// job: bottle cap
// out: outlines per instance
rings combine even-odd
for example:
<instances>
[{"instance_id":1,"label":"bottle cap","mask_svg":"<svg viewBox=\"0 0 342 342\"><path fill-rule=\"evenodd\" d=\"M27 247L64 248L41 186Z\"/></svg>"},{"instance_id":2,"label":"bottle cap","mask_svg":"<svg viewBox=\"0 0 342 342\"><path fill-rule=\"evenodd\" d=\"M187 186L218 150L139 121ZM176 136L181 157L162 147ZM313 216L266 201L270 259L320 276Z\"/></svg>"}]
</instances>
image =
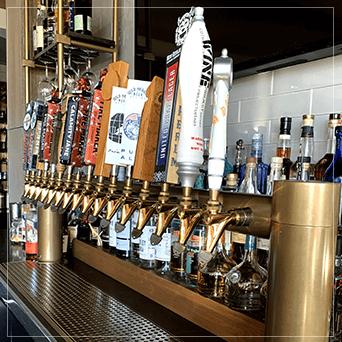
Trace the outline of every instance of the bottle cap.
<instances>
[{"instance_id":1,"label":"bottle cap","mask_svg":"<svg viewBox=\"0 0 342 342\"><path fill-rule=\"evenodd\" d=\"M259 141L259 139L262 143L263 138L263 134L261 133L255 133L254 135L253 133L252 142L255 141Z\"/></svg>"},{"instance_id":2,"label":"bottle cap","mask_svg":"<svg viewBox=\"0 0 342 342\"><path fill-rule=\"evenodd\" d=\"M280 120L280 134L286 134L290 135L291 133L291 128L292 118L290 117L281 117Z\"/></svg>"},{"instance_id":3,"label":"bottle cap","mask_svg":"<svg viewBox=\"0 0 342 342\"><path fill-rule=\"evenodd\" d=\"M307 156L301 157L303 156L298 156L297 159L298 162L305 163L310 163L311 161L311 157Z\"/></svg>"},{"instance_id":4,"label":"bottle cap","mask_svg":"<svg viewBox=\"0 0 342 342\"><path fill-rule=\"evenodd\" d=\"M314 120L315 116L313 115L303 115L303 122L302 126L313 126L314 122Z\"/></svg>"},{"instance_id":5,"label":"bottle cap","mask_svg":"<svg viewBox=\"0 0 342 342\"><path fill-rule=\"evenodd\" d=\"M196 7L194 11L195 18L196 17L201 17L203 18L204 9L201 7Z\"/></svg>"},{"instance_id":6,"label":"bottle cap","mask_svg":"<svg viewBox=\"0 0 342 342\"><path fill-rule=\"evenodd\" d=\"M329 120L340 120L341 118L341 114L339 113L331 113L329 116Z\"/></svg>"},{"instance_id":7,"label":"bottle cap","mask_svg":"<svg viewBox=\"0 0 342 342\"><path fill-rule=\"evenodd\" d=\"M246 163L256 163L256 158L252 157L247 157L246 159Z\"/></svg>"},{"instance_id":8,"label":"bottle cap","mask_svg":"<svg viewBox=\"0 0 342 342\"><path fill-rule=\"evenodd\" d=\"M226 176L225 176L227 180L234 180L238 178L238 174L236 173L228 173L230 174L226 174Z\"/></svg>"},{"instance_id":9,"label":"bottle cap","mask_svg":"<svg viewBox=\"0 0 342 342\"><path fill-rule=\"evenodd\" d=\"M272 157L271 159L271 163L273 163L282 164L283 162L283 158L281 157Z\"/></svg>"}]
</instances>

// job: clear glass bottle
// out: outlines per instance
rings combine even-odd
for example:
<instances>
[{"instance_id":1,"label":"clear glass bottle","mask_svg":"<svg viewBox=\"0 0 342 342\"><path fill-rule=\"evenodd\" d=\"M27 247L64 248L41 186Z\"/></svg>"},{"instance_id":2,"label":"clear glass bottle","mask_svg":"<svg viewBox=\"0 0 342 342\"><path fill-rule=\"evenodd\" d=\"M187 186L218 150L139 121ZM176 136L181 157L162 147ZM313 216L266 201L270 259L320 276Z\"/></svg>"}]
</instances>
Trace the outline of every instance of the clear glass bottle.
<instances>
[{"instance_id":1,"label":"clear glass bottle","mask_svg":"<svg viewBox=\"0 0 342 342\"><path fill-rule=\"evenodd\" d=\"M185 280L188 285L196 287L197 285L198 270L199 264L198 256L200 251L204 246L205 242L205 238L206 228L204 225L200 225L198 224L195 228L193 232L190 236L187 242L186 248L187 252L186 261L186 271Z\"/></svg>"},{"instance_id":2,"label":"clear glass bottle","mask_svg":"<svg viewBox=\"0 0 342 342\"><path fill-rule=\"evenodd\" d=\"M243 193L260 194L260 193L257 187L257 169L256 158L252 157L250 157L246 159L246 170L241 184L238 191L239 192Z\"/></svg>"},{"instance_id":3,"label":"clear glass bottle","mask_svg":"<svg viewBox=\"0 0 342 342\"><path fill-rule=\"evenodd\" d=\"M242 181L240 178L240 173L242 165L242 151L245 150L244 142L242 139L238 139L240 140L236 141L236 150L235 161L233 167L233 173L237 174L238 176L238 185L240 185Z\"/></svg>"},{"instance_id":4,"label":"clear glass bottle","mask_svg":"<svg viewBox=\"0 0 342 342\"><path fill-rule=\"evenodd\" d=\"M199 266L197 284L197 291L202 295L209 298L222 302L224 302L225 282L225 277L232 267L236 266L236 262L229 256L226 250L224 244L225 236L224 233L222 237L217 244L213 252L213 258L208 264L203 267L202 265Z\"/></svg>"},{"instance_id":5,"label":"clear glass bottle","mask_svg":"<svg viewBox=\"0 0 342 342\"><path fill-rule=\"evenodd\" d=\"M239 187L239 178L237 173L230 173L225 176L226 184L222 186L222 190L230 192L237 192Z\"/></svg>"},{"instance_id":6,"label":"clear glass bottle","mask_svg":"<svg viewBox=\"0 0 342 342\"><path fill-rule=\"evenodd\" d=\"M131 250L131 220L130 220L126 223L125 228L122 232L116 233L116 256L123 258L130 258ZM121 210L120 210L117 217L119 221L121 215Z\"/></svg>"},{"instance_id":7,"label":"clear glass bottle","mask_svg":"<svg viewBox=\"0 0 342 342\"><path fill-rule=\"evenodd\" d=\"M315 180L322 180L324 174L327 169L333 160L334 155L336 146L335 129L337 126L341 126L342 123L341 118L341 114L335 113L329 115L328 129L327 140L327 145L326 154L316 163L315 168Z\"/></svg>"},{"instance_id":8,"label":"clear glass bottle","mask_svg":"<svg viewBox=\"0 0 342 342\"><path fill-rule=\"evenodd\" d=\"M140 262L139 266L142 268L146 268L148 269L155 268L155 246L152 245L150 241L151 240L151 236L154 232L156 228L156 216L152 216L154 217L151 217L148 223L144 228L139 241L139 254Z\"/></svg>"},{"instance_id":9,"label":"clear glass bottle","mask_svg":"<svg viewBox=\"0 0 342 342\"><path fill-rule=\"evenodd\" d=\"M255 133L252 138L252 142L251 157L256 158L256 181L257 187L259 194L265 194L266 192L267 183L268 165L262 162L262 157L263 137L263 133ZM240 179L243 180L245 176L247 169L247 160L246 164L241 167L240 174Z\"/></svg>"},{"instance_id":10,"label":"clear glass bottle","mask_svg":"<svg viewBox=\"0 0 342 342\"><path fill-rule=\"evenodd\" d=\"M310 180L310 169L311 165L310 160L311 162L311 157L300 157L300 155L297 159L297 180L307 181Z\"/></svg>"},{"instance_id":11,"label":"clear glass bottle","mask_svg":"<svg viewBox=\"0 0 342 342\"><path fill-rule=\"evenodd\" d=\"M165 232L162 237L162 241L157 245L155 247L156 251L155 258L155 271L159 274L166 275L170 274L171 249L171 226L168 226Z\"/></svg>"},{"instance_id":12,"label":"clear glass bottle","mask_svg":"<svg viewBox=\"0 0 342 342\"><path fill-rule=\"evenodd\" d=\"M277 147L276 156L277 157L279 157L283 159L283 173L288 181L289 178L290 168L292 164L292 162L290 158L291 154L291 128L292 118L290 117L281 117L280 120L280 130Z\"/></svg>"},{"instance_id":13,"label":"clear glass bottle","mask_svg":"<svg viewBox=\"0 0 342 342\"><path fill-rule=\"evenodd\" d=\"M250 312L254 312L259 310L260 294L260 290L267 277L267 272L257 263L256 238L247 234L246 239L245 249L243 261L231 269L227 274L225 288L225 303L231 308L235 310Z\"/></svg>"},{"instance_id":14,"label":"clear glass bottle","mask_svg":"<svg viewBox=\"0 0 342 342\"><path fill-rule=\"evenodd\" d=\"M29 260L38 260L38 217L35 205L31 205L29 210L26 215L26 240L25 245L26 259Z\"/></svg>"},{"instance_id":15,"label":"clear glass bottle","mask_svg":"<svg viewBox=\"0 0 342 342\"><path fill-rule=\"evenodd\" d=\"M286 175L282 172L284 172L283 165L283 158L279 157L273 157L271 158L270 169L270 174L268 175L266 196L267 195L268 195L272 196L273 192L273 187L275 179L276 180L282 180L286 179Z\"/></svg>"},{"instance_id":16,"label":"clear glass bottle","mask_svg":"<svg viewBox=\"0 0 342 342\"><path fill-rule=\"evenodd\" d=\"M310 172L310 179L314 180L315 170L315 163L313 162L314 142L314 115L303 115L303 121L301 129L301 135L298 156L303 157L311 157ZM289 179L297 179L298 157L297 160L291 165Z\"/></svg>"},{"instance_id":17,"label":"clear glass bottle","mask_svg":"<svg viewBox=\"0 0 342 342\"><path fill-rule=\"evenodd\" d=\"M200 168L200 174L198 178L196 180L194 188L199 189L208 189L208 168L209 148L209 139L204 137L203 142L203 162Z\"/></svg>"},{"instance_id":18,"label":"clear glass bottle","mask_svg":"<svg viewBox=\"0 0 342 342\"><path fill-rule=\"evenodd\" d=\"M176 282L181 282L185 280L185 279L186 271L185 273L186 265L186 261L187 253L185 250L183 253L175 255L173 252L173 243L179 239L180 227L180 220L176 218L172 220L171 227L171 258L170 267L171 275L172 279Z\"/></svg>"},{"instance_id":19,"label":"clear glass bottle","mask_svg":"<svg viewBox=\"0 0 342 342\"><path fill-rule=\"evenodd\" d=\"M140 238L133 238L131 235L131 254L130 259L135 263L140 263L139 252L139 248ZM134 229L137 225L138 220L139 212L137 209L134 214L132 216L132 229Z\"/></svg>"}]
</instances>

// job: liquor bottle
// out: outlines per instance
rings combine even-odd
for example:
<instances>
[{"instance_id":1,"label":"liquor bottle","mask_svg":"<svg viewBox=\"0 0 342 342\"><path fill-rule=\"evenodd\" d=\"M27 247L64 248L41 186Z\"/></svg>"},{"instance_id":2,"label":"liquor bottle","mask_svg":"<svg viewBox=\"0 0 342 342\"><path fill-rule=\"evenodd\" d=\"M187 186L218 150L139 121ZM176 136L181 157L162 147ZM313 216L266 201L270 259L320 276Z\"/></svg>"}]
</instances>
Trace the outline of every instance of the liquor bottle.
<instances>
[{"instance_id":1,"label":"liquor bottle","mask_svg":"<svg viewBox=\"0 0 342 342\"><path fill-rule=\"evenodd\" d=\"M335 129L336 145L334 158L324 174L322 180L328 182L342 183L342 126L337 126Z\"/></svg>"},{"instance_id":2,"label":"liquor bottle","mask_svg":"<svg viewBox=\"0 0 342 342\"><path fill-rule=\"evenodd\" d=\"M129 220L126 224L125 228L123 231L119 232L116 233L116 256L123 258L130 258L131 250L131 220ZM121 215L121 210L119 210L117 218L119 219Z\"/></svg>"},{"instance_id":3,"label":"liquor bottle","mask_svg":"<svg viewBox=\"0 0 342 342\"><path fill-rule=\"evenodd\" d=\"M297 161L298 168L297 169L297 180L307 181L310 180L310 170L311 162L310 164L311 158L312 157L302 157L298 156Z\"/></svg>"},{"instance_id":4,"label":"liquor bottle","mask_svg":"<svg viewBox=\"0 0 342 342\"><path fill-rule=\"evenodd\" d=\"M239 187L239 178L237 173L228 173L225 177L226 183L223 187L222 185L222 190L230 192L237 192Z\"/></svg>"},{"instance_id":5,"label":"liquor bottle","mask_svg":"<svg viewBox=\"0 0 342 342\"><path fill-rule=\"evenodd\" d=\"M298 156L303 157L311 157L310 172L310 179L314 180L315 169L315 163L313 162L314 140L314 115L303 115L303 121L301 129L301 135ZM298 157L297 160L291 165L289 179L297 179Z\"/></svg>"},{"instance_id":6,"label":"liquor bottle","mask_svg":"<svg viewBox=\"0 0 342 342\"><path fill-rule=\"evenodd\" d=\"M75 0L75 5L74 9L75 13L74 18L74 28L75 32L83 34L91 35L92 33L92 7L91 0Z\"/></svg>"},{"instance_id":7,"label":"liquor bottle","mask_svg":"<svg viewBox=\"0 0 342 342\"><path fill-rule=\"evenodd\" d=\"M161 242L157 245L155 247L156 252L155 257L155 272L159 274L166 275L170 274L171 249L171 228L172 227L168 226L164 234L163 234Z\"/></svg>"},{"instance_id":8,"label":"liquor bottle","mask_svg":"<svg viewBox=\"0 0 342 342\"><path fill-rule=\"evenodd\" d=\"M105 249L109 249L109 226L105 226L107 227L99 227L99 229L101 233L102 247ZM98 223L99 225L99 222Z\"/></svg>"},{"instance_id":9,"label":"liquor bottle","mask_svg":"<svg viewBox=\"0 0 342 342\"><path fill-rule=\"evenodd\" d=\"M287 181L289 178L290 168L292 164L292 162L290 158L291 154L291 126L292 118L290 117L281 117L280 120L280 131L278 141L277 149L276 153L276 157L280 157L283 158L283 173L285 174Z\"/></svg>"},{"instance_id":10,"label":"liquor bottle","mask_svg":"<svg viewBox=\"0 0 342 342\"><path fill-rule=\"evenodd\" d=\"M225 302L230 308L241 311L251 312L258 311L260 298L260 290L267 277L267 272L257 263L256 238L247 234L246 239L245 250L243 260L241 263L231 269L227 274L225 288Z\"/></svg>"},{"instance_id":11,"label":"liquor bottle","mask_svg":"<svg viewBox=\"0 0 342 342\"><path fill-rule=\"evenodd\" d=\"M225 234L223 234L222 237L216 246L213 252L213 258L208 264L204 266L200 266L198 271L197 290L200 294L206 297L222 302L224 301L225 283L225 278L229 271L235 266L236 266L236 262L230 257L225 249L224 244Z\"/></svg>"},{"instance_id":12,"label":"liquor bottle","mask_svg":"<svg viewBox=\"0 0 342 342\"><path fill-rule=\"evenodd\" d=\"M33 28L32 32L33 48L34 54L38 53L37 52L37 34L36 25L34 25Z\"/></svg>"},{"instance_id":13,"label":"liquor bottle","mask_svg":"<svg viewBox=\"0 0 342 342\"><path fill-rule=\"evenodd\" d=\"M171 226L171 258L170 267L171 275L172 279L176 282L181 282L185 280L185 276L186 260L187 255L186 251L184 251L180 254L176 254L176 256L173 252L173 243L179 239L180 227L180 220L178 219L173 219Z\"/></svg>"},{"instance_id":14,"label":"liquor bottle","mask_svg":"<svg viewBox=\"0 0 342 342\"><path fill-rule=\"evenodd\" d=\"M131 253L130 260L138 264L139 263L140 263L139 253L140 243L140 237L136 238L131 237ZM137 225L138 220L139 212L137 209L134 214L132 216L132 229L134 229Z\"/></svg>"},{"instance_id":15,"label":"liquor bottle","mask_svg":"<svg viewBox=\"0 0 342 342\"><path fill-rule=\"evenodd\" d=\"M45 49L48 45L48 39L49 35L48 28L48 11L47 0L41 0L41 13L42 11L44 12L43 27L43 33L44 47Z\"/></svg>"},{"instance_id":16,"label":"liquor bottle","mask_svg":"<svg viewBox=\"0 0 342 342\"><path fill-rule=\"evenodd\" d=\"M268 177L267 184L267 188L266 195L268 195L272 196L273 192L274 181L277 180L284 180L286 179L286 175L284 173L285 171L283 167L283 160L285 160L281 157L273 157L271 158L270 169L270 173Z\"/></svg>"},{"instance_id":17,"label":"liquor bottle","mask_svg":"<svg viewBox=\"0 0 342 342\"><path fill-rule=\"evenodd\" d=\"M266 193L268 166L267 164L263 163L262 158L263 133L255 133L252 138L252 142L251 157L256 158L256 173L257 179L256 183L259 194L264 194ZM246 170L246 164L241 167L240 174L240 179L243 180L245 176Z\"/></svg>"},{"instance_id":18,"label":"liquor bottle","mask_svg":"<svg viewBox=\"0 0 342 342\"><path fill-rule=\"evenodd\" d=\"M77 239L81 241L88 242L92 241L91 240L91 231L89 225L86 221L82 221L81 223L80 221L77 230Z\"/></svg>"},{"instance_id":19,"label":"liquor bottle","mask_svg":"<svg viewBox=\"0 0 342 342\"><path fill-rule=\"evenodd\" d=\"M109 227L109 252L115 253L116 251L116 236L115 225L117 221L117 214L115 214L111 220Z\"/></svg>"},{"instance_id":20,"label":"liquor bottle","mask_svg":"<svg viewBox=\"0 0 342 342\"><path fill-rule=\"evenodd\" d=\"M199 263L198 256L200 251L204 246L205 242L205 238L206 228L204 225L200 225L198 224L189 238L186 247L187 252L186 261L186 270L185 279L187 284L191 286L197 286L198 269Z\"/></svg>"},{"instance_id":21,"label":"liquor bottle","mask_svg":"<svg viewBox=\"0 0 342 342\"><path fill-rule=\"evenodd\" d=\"M233 168L228 161L228 146L226 147L225 160L225 165L224 172L223 176L225 177L226 175L231 173L233 172Z\"/></svg>"},{"instance_id":22,"label":"liquor bottle","mask_svg":"<svg viewBox=\"0 0 342 342\"><path fill-rule=\"evenodd\" d=\"M37 24L36 28L37 34L37 53L41 52L44 48L44 27L45 12L41 5L41 2L38 0L37 3Z\"/></svg>"},{"instance_id":23,"label":"liquor bottle","mask_svg":"<svg viewBox=\"0 0 342 342\"><path fill-rule=\"evenodd\" d=\"M155 246L152 245L150 241L151 240L151 236L154 232L156 228L156 217L151 217L151 218L148 223L145 227L139 241L139 254L140 262L139 266L142 268L151 269L151 268L155 268Z\"/></svg>"},{"instance_id":24,"label":"liquor bottle","mask_svg":"<svg viewBox=\"0 0 342 342\"><path fill-rule=\"evenodd\" d=\"M327 140L327 147L326 154L316 163L315 168L315 180L322 180L322 178L326 170L331 163L333 159L335 152L336 144L335 131L335 127L340 126L342 122L341 121L341 114L334 113L329 115L328 129Z\"/></svg>"},{"instance_id":25,"label":"liquor bottle","mask_svg":"<svg viewBox=\"0 0 342 342\"><path fill-rule=\"evenodd\" d=\"M64 225L62 228L62 258L66 258L67 256L69 240L68 232L66 227Z\"/></svg>"},{"instance_id":26,"label":"liquor bottle","mask_svg":"<svg viewBox=\"0 0 342 342\"><path fill-rule=\"evenodd\" d=\"M26 215L26 240L25 244L26 260L38 260L38 218L36 208L34 205L31 205L29 210Z\"/></svg>"},{"instance_id":27,"label":"liquor bottle","mask_svg":"<svg viewBox=\"0 0 342 342\"><path fill-rule=\"evenodd\" d=\"M203 142L203 162L200 168L200 174L198 178L196 180L194 188L199 189L208 189L208 168L209 148L209 139L204 137Z\"/></svg>"},{"instance_id":28,"label":"liquor bottle","mask_svg":"<svg viewBox=\"0 0 342 342\"><path fill-rule=\"evenodd\" d=\"M69 220L67 227L69 246L68 248L71 250L72 248L73 241L76 237L77 239L77 232L79 224L79 222L77 218L78 217L73 214L72 215L71 220Z\"/></svg>"},{"instance_id":29,"label":"liquor bottle","mask_svg":"<svg viewBox=\"0 0 342 342\"><path fill-rule=\"evenodd\" d=\"M240 140L236 141L236 149L235 162L233 166L233 173L237 174L238 176L238 185L240 185L242 181L240 178L240 173L242 165L242 151L246 149L245 148L243 140L239 139Z\"/></svg>"},{"instance_id":30,"label":"liquor bottle","mask_svg":"<svg viewBox=\"0 0 342 342\"><path fill-rule=\"evenodd\" d=\"M261 194L260 193L257 186L257 165L256 163L257 161L255 157L248 157L246 160L246 170L244 175L243 180L239 188L238 192L244 193L259 194Z\"/></svg>"},{"instance_id":31,"label":"liquor bottle","mask_svg":"<svg viewBox=\"0 0 342 342\"><path fill-rule=\"evenodd\" d=\"M74 24L75 24L74 21L75 8L75 4L74 0L70 0L69 3L69 9L68 7L69 13L69 30L70 32L74 32L75 27Z\"/></svg>"}]
</instances>

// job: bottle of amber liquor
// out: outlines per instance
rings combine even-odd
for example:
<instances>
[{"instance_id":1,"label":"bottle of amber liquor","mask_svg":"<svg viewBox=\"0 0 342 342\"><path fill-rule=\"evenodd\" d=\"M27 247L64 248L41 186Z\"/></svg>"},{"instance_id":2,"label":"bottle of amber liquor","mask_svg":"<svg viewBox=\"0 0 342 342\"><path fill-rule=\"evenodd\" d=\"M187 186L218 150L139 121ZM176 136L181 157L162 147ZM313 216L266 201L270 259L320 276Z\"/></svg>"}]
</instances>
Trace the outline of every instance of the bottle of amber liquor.
<instances>
[{"instance_id":1,"label":"bottle of amber liquor","mask_svg":"<svg viewBox=\"0 0 342 342\"><path fill-rule=\"evenodd\" d=\"M289 178L290 168L292 164L292 162L290 158L291 154L291 126L292 118L290 117L281 117L280 122L280 131L278 141L277 149L276 153L276 157L279 157L283 159L283 173L285 174L287 181Z\"/></svg>"},{"instance_id":2,"label":"bottle of amber liquor","mask_svg":"<svg viewBox=\"0 0 342 342\"><path fill-rule=\"evenodd\" d=\"M326 154L316 163L315 168L315 180L322 180L324 174L327 169L333 160L334 155L336 146L335 129L337 126L341 126L341 114L335 113L329 115L328 129L327 142L327 147Z\"/></svg>"}]
</instances>

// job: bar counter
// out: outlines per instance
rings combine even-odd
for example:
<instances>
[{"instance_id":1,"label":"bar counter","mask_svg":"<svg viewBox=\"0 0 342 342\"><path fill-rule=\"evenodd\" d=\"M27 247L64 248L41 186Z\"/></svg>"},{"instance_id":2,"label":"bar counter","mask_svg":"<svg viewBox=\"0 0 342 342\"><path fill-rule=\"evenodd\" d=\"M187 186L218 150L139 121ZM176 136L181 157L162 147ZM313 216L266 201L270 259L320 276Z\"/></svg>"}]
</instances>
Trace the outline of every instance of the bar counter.
<instances>
[{"instance_id":1,"label":"bar counter","mask_svg":"<svg viewBox=\"0 0 342 342\"><path fill-rule=\"evenodd\" d=\"M264 339L256 334L262 335L264 325L253 318L231 310L219 303L212 301L197 294L195 289L185 286L181 286L159 276L152 271L144 270L127 261L118 258L103 248L84 243L77 240L74 244L74 257L69 257L67 261L56 264L45 264L39 263L25 262L23 249L17 245L9 245L9 261L7 274L6 273L7 262L0 265L0 278L3 288L7 288L7 275L9 294L22 306L24 311L48 340L56 341L65 340L74 340L85 341L89 340L140 341L185 341L190 342L204 339L209 341L238 340L254 341ZM231 326L233 331L239 330L241 334L228 334L218 337L183 317L201 316L205 322L216 321L212 331L224 331L227 324ZM85 251L94 262L116 271L120 282L105 274L78 259ZM71 336L65 331L64 335L60 333L61 323L53 322L53 316L68 318L71 322L66 322L66 326L70 325L71 330L77 325ZM165 297L165 302L158 300L162 305L146 296L146 288L155 287L155 292ZM174 300L172 291L176 291L180 299L173 305L183 305L178 314L167 308ZM231 312L226 319L215 320L211 311L219 309L225 318L225 312ZM117 327L116 338L105 328ZM74 278L77 287L70 290L71 282ZM129 281L127 279L135 272L136 278ZM196 305L188 307L192 300L198 301ZM123 264L128 272L119 272ZM107 332L106 336L97 333L102 330ZM190 302L186 302L184 295L188 294ZM183 311L188 311L191 316L183 315ZM140 284L142 291L133 284ZM16 331L11 331L12 336L16 336ZM165 288L166 282L171 284ZM85 333L81 333L83 325ZM9 312L14 313L10 306ZM31 279L31 285L26 282ZM237 321L231 319L237 316ZM95 331L92 336L89 331ZM203 308L202 300L206 303ZM96 328L96 322L100 322ZM236 325L240 319L240 324Z\"/></svg>"}]
</instances>

